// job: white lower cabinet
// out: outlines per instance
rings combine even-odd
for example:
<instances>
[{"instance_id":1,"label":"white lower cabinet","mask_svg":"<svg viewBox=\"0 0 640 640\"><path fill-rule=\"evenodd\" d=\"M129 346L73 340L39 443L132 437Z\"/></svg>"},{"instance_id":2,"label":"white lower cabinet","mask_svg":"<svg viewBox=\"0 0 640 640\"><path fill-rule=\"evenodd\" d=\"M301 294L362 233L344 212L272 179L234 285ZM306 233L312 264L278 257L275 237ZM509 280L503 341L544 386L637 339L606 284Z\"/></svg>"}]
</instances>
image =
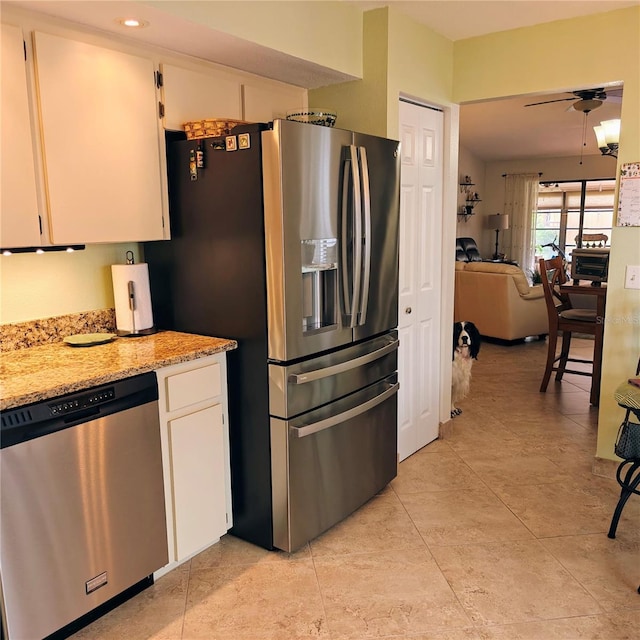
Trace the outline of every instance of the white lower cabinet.
<instances>
[{"instance_id":1,"label":"white lower cabinet","mask_svg":"<svg viewBox=\"0 0 640 640\"><path fill-rule=\"evenodd\" d=\"M160 414L169 554L170 563L156 575L162 574L218 541L232 525L228 420L226 381L226 354L221 353L157 370Z\"/></svg>"}]
</instances>

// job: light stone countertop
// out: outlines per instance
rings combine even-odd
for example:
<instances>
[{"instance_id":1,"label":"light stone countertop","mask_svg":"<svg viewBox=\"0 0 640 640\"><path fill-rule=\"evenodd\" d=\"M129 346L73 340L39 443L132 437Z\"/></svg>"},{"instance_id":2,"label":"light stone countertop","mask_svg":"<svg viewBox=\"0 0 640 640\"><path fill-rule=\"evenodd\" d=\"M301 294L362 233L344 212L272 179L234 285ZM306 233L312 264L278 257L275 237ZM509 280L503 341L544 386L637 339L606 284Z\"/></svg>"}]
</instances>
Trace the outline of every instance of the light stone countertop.
<instances>
[{"instance_id":1,"label":"light stone countertop","mask_svg":"<svg viewBox=\"0 0 640 640\"><path fill-rule=\"evenodd\" d=\"M74 347L62 342L5 352L0 355L0 411L24 405L118 380L164 367L237 348L237 341L170 331L161 331L150 336L130 337L119 337L108 343L89 347Z\"/></svg>"}]
</instances>

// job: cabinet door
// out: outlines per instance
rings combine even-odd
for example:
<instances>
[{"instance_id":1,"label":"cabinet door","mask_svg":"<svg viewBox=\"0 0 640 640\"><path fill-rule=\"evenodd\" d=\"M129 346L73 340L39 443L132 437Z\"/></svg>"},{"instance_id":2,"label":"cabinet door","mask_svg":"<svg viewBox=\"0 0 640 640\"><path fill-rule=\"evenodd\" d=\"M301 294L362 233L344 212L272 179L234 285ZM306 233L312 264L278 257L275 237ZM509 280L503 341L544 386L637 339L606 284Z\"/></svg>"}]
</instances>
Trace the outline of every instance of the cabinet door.
<instances>
[{"instance_id":1,"label":"cabinet door","mask_svg":"<svg viewBox=\"0 0 640 640\"><path fill-rule=\"evenodd\" d=\"M153 63L148 59L36 31L34 41L51 236L54 243L124 242L163 239L163 218L159 123L156 100Z\"/></svg>"},{"instance_id":2,"label":"cabinet door","mask_svg":"<svg viewBox=\"0 0 640 640\"><path fill-rule=\"evenodd\" d=\"M174 535L176 560L180 560L210 545L227 531L226 513L225 450L223 414L223 407L219 404L169 421L172 484L174 503Z\"/></svg>"},{"instance_id":3,"label":"cabinet door","mask_svg":"<svg viewBox=\"0 0 640 640\"><path fill-rule=\"evenodd\" d=\"M183 131L185 122L214 118L223 119L241 119L241 86L239 82L230 78L197 72L169 65L164 64L160 66L163 78L164 129Z\"/></svg>"},{"instance_id":4,"label":"cabinet door","mask_svg":"<svg viewBox=\"0 0 640 640\"><path fill-rule=\"evenodd\" d=\"M243 88L244 109L245 119L250 122L269 122L276 118L286 118L287 111L304 108L306 104L306 90L288 85L274 83L273 85L257 85L245 84Z\"/></svg>"},{"instance_id":5,"label":"cabinet door","mask_svg":"<svg viewBox=\"0 0 640 640\"><path fill-rule=\"evenodd\" d=\"M1 110L2 116L0 160L1 187L0 208L0 247L12 247L37 246L41 244L36 186L36 180L28 97L26 66L22 31L19 27L2 24L1 33Z\"/></svg>"}]
</instances>

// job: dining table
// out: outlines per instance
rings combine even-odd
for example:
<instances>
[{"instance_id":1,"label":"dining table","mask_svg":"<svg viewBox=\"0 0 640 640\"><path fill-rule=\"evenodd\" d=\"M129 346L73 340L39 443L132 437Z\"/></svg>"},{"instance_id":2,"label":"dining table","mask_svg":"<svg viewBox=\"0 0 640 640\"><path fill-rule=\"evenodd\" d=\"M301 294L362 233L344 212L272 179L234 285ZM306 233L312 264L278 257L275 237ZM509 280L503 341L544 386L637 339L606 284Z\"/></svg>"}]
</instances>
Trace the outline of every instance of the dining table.
<instances>
[{"instance_id":1,"label":"dining table","mask_svg":"<svg viewBox=\"0 0 640 640\"><path fill-rule=\"evenodd\" d=\"M590 394L590 404L597 407L599 403L601 376L603 339L604 331L607 287L606 283L600 283L594 284L588 281L574 281L576 280L562 284L559 288L561 292L571 295L590 296L594 296L596 301L596 324L594 345L592 379Z\"/></svg>"}]
</instances>

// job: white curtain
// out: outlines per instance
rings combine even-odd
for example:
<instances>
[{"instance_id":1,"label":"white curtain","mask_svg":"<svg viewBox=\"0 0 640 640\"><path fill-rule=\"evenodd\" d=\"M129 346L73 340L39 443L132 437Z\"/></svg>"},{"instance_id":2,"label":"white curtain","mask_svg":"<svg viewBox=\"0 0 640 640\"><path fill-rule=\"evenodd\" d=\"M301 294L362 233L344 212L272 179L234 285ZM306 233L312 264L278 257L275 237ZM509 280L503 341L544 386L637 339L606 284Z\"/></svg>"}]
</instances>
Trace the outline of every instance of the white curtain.
<instances>
[{"instance_id":1,"label":"white curtain","mask_svg":"<svg viewBox=\"0 0 640 640\"><path fill-rule=\"evenodd\" d=\"M504 214L509 215L510 234L506 252L509 259L516 260L525 272L533 268L535 255L534 238L535 210L536 212L540 174L533 173L531 174L509 174L505 176L505 191Z\"/></svg>"}]
</instances>

